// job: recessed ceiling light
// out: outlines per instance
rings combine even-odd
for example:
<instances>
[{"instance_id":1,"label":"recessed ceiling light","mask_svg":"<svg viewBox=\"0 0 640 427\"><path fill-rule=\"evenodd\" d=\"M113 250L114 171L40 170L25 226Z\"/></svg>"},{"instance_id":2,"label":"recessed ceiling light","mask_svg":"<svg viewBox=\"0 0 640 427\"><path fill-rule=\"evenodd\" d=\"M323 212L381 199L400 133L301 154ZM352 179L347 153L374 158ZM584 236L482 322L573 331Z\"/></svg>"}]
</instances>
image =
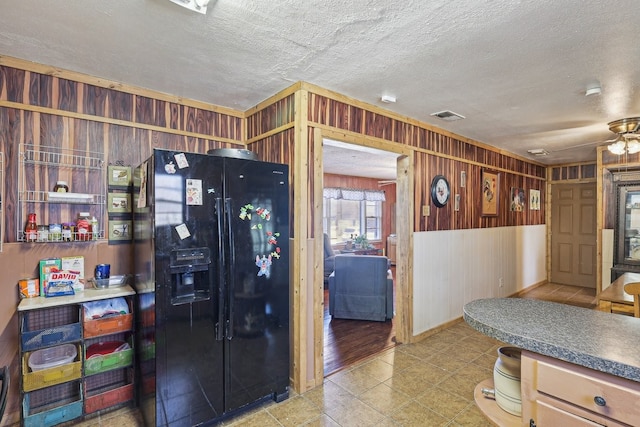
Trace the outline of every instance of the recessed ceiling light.
<instances>
[{"instance_id":1,"label":"recessed ceiling light","mask_svg":"<svg viewBox=\"0 0 640 427\"><path fill-rule=\"evenodd\" d=\"M453 112L449 110L445 110L440 112L432 113L431 115L439 118L446 121L454 121L464 119L465 117L457 113Z\"/></svg>"}]
</instances>

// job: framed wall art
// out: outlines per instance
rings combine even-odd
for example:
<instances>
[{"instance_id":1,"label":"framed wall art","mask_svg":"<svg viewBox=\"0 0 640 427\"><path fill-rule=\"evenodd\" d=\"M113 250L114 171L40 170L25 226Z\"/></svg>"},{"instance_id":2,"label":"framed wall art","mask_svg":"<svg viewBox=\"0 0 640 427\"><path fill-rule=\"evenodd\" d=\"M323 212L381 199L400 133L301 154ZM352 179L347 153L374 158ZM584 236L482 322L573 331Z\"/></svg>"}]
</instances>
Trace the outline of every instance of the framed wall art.
<instances>
[{"instance_id":1,"label":"framed wall art","mask_svg":"<svg viewBox=\"0 0 640 427\"><path fill-rule=\"evenodd\" d=\"M132 221L109 220L108 229L108 239L110 243L113 242L117 243L122 242L127 242L132 240Z\"/></svg>"},{"instance_id":2,"label":"framed wall art","mask_svg":"<svg viewBox=\"0 0 640 427\"><path fill-rule=\"evenodd\" d=\"M532 189L530 189L530 195L529 202L530 210L540 210L540 190Z\"/></svg>"},{"instance_id":3,"label":"framed wall art","mask_svg":"<svg viewBox=\"0 0 640 427\"><path fill-rule=\"evenodd\" d=\"M482 216L498 216L499 203L500 173L487 170L483 170L481 180L482 199L481 212Z\"/></svg>"},{"instance_id":4,"label":"framed wall art","mask_svg":"<svg viewBox=\"0 0 640 427\"><path fill-rule=\"evenodd\" d=\"M125 188L130 186L131 182L131 166L126 166L108 165L108 185L111 187L121 187Z\"/></svg>"},{"instance_id":5,"label":"framed wall art","mask_svg":"<svg viewBox=\"0 0 640 427\"><path fill-rule=\"evenodd\" d=\"M515 187L511 187L510 196L510 211L521 212L525 210L526 201L525 190L521 188Z\"/></svg>"},{"instance_id":6,"label":"framed wall art","mask_svg":"<svg viewBox=\"0 0 640 427\"><path fill-rule=\"evenodd\" d=\"M131 194L127 193L120 193L110 192L108 194L107 207L108 213L112 213L116 214L121 213L123 214L132 212L131 204Z\"/></svg>"}]
</instances>

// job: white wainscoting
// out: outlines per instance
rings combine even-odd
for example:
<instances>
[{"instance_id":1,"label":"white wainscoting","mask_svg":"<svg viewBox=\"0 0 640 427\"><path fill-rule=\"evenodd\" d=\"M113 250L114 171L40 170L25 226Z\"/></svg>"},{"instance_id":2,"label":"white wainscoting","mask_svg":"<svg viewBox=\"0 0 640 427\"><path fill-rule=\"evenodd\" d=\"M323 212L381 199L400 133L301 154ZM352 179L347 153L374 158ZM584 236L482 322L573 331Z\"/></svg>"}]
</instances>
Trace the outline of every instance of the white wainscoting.
<instances>
[{"instance_id":1,"label":"white wainscoting","mask_svg":"<svg viewBox=\"0 0 640 427\"><path fill-rule=\"evenodd\" d=\"M417 335L455 319L461 317L464 304L476 299L495 297L506 297L535 284L546 280L546 225L542 225L444 231L431 231L414 233L413 286L413 307L414 311L413 334Z\"/></svg>"}]
</instances>

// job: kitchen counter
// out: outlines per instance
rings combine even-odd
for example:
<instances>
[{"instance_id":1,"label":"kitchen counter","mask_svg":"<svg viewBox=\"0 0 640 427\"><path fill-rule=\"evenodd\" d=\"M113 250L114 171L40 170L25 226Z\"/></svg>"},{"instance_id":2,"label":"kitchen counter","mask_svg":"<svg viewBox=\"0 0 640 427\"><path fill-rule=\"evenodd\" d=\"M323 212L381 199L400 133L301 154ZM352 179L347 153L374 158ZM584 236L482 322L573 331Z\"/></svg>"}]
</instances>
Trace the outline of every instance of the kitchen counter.
<instances>
[{"instance_id":1,"label":"kitchen counter","mask_svg":"<svg viewBox=\"0 0 640 427\"><path fill-rule=\"evenodd\" d=\"M466 304L463 310L464 319L473 328L486 335L529 351L634 381L640 382L640 352L635 350L640 340L640 319L557 303L530 299L515 298L477 299Z\"/></svg>"}]
</instances>

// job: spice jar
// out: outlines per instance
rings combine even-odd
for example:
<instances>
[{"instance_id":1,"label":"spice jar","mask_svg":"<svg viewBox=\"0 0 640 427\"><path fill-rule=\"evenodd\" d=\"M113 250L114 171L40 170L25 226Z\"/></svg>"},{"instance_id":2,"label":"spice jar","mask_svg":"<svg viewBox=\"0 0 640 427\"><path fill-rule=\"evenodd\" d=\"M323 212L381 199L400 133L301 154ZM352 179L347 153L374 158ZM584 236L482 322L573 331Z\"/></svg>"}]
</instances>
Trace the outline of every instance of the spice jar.
<instances>
[{"instance_id":1,"label":"spice jar","mask_svg":"<svg viewBox=\"0 0 640 427\"><path fill-rule=\"evenodd\" d=\"M78 219L76 223L76 240L81 241L87 241L92 239L92 235L91 224L89 218L90 214L87 212L82 212L78 214Z\"/></svg>"},{"instance_id":2,"label":"spice jar","mask_svg":"<svg viewBox=\"0 0 640 427\"><path fill-rule=\"evenodd\" d=\"M48 226L44 225L41 225L37 226L37 242L47 242L48 240L49 233Z\"/></svg>"},{"instance_id":3,"label":"spice jar","mask_svg":"<svg viewBox=\"0 0 640 427\"><path fill-rule=\"evenodd\" d=\"M73 241L73 234L75 226L75 224L73 223L63 223L62 226L62 241L69 242L69 241Z\"/></svg>"},{"instance_id":4,"label":"spice jar","mask_svg":"<svg viewBox=\"0 0 640 427\"><path fill-rule=\"evenodd\" d=\"M62 231L61 224L53 223L54 224L49 224L49 236L48 234L49 241L56 242L58 242L62 240Z\"/></svg>"},{"instance_id":5,"label":"spice jar","mask_svg":"<svg viewBox=\"0 0 640 427\"><path fill-rule=\"evenodd\" d=\"M62 192L64 193L69 192L69 188L66 181L57 181L55 186L54 188L54 192Z\"/></svg>"}]
</instances>

